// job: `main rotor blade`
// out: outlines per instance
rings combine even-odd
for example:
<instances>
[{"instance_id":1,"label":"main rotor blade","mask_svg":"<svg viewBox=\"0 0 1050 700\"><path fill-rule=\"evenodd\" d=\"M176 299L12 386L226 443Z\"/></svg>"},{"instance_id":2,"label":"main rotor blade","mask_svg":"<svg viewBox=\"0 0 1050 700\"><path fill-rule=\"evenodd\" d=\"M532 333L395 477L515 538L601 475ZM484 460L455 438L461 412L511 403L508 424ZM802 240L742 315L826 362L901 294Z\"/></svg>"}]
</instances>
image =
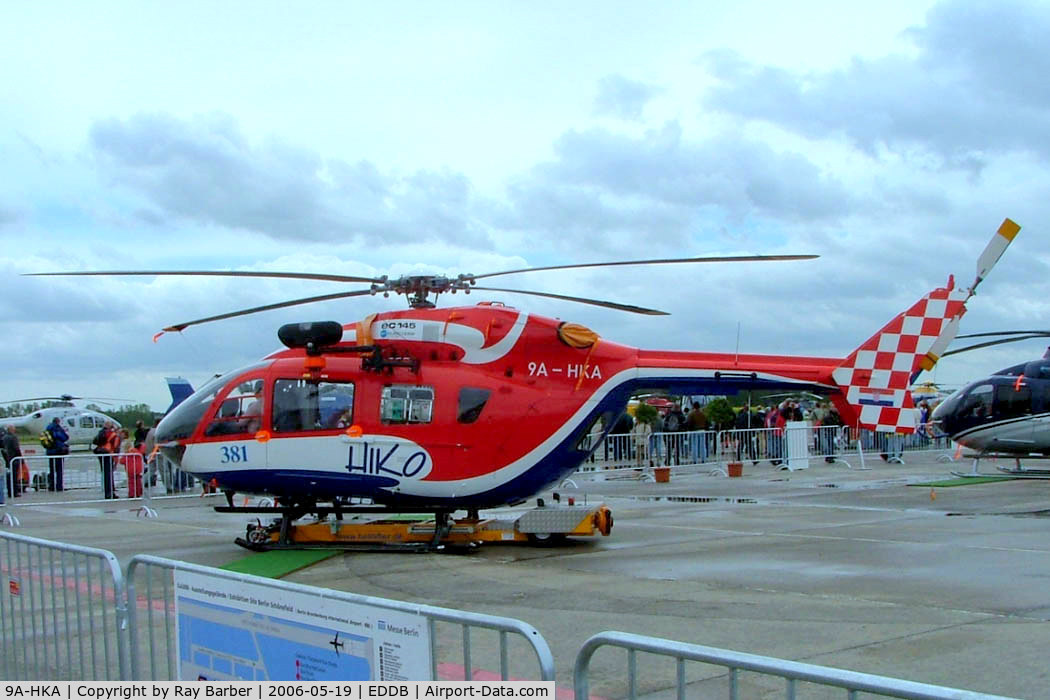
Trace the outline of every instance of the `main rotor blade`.
<instances>
[{"instance_id":1,"label":"main rotor blade","mask_svg":"<svg viewBox=\"0 0 1050 700\"><path fill-rule=\"evenodd\" d=\"M234 277L272 278L317 280L353 283L367 283L380 284L386 281L380 278L373 278L315 273L285 272L229 271L81 271L79 272L60 272L26 273L22 276L209 276Z\"/></svg>"},{"instance_id":2,"label":"main rotor blade","mask_svg":"<svg viewBox=\"0 0 1050 700\"><path fill-rule=\"evenodd\" d=\"M0 402L0 404L33 402L38 401L59 401L70 402L79 400L90 401L96 401L104 403L108 401L121 401L130 404L135 402L130 399L126 399L106 397L86 397L66 395L58 396L33 397L16 400Z\"/></svg>"},{"instance_id":3,"label":"main rotor blade","mask_svg":"<svg viewBox=\"0 0 1050 700\"><path fill-rule=\"evenodd\" d=\"M667 312L636 306L586 298L549 293L514 289L509 289L485 287L473 287L472 289L484 291L491 291L531 295L581 303L646 315L671 315Z\"/></svg>"},{"instance_id":4,"label":"main rotor blade","mask_svg":"<svg viewBox=\"0 0 1050 700\"><path fill-rule=\"evenodd\" d=\"M1038 338L1047 338L1050 334L1040 333L1038 334L1002 339L993 341L989 341L958 349L945 352L941 357L957 354L968 351L1003 344Z\"/></svg>"},{"instance_id":5,"label":"main rotor blade","mask_svg":"<svg viewBox=\"0 0 1050 700\"><path fill-rule=\"evenodd\" d=\"M163 331L181 331L190 326L245 315L303 304L373 294L370 289L361 290L309 297L283 302L254 307L172 325L164 328Z\"/></svg>"},{"instance_id":6,"label":"main rotor blade","mask_svg":"<svg viewBox=\"0 0 1050 700\"><path fill-rule=\"evenodd\" d=\"M33 397L16 400L0 402L0 404L13 403L20 403L36 401L68 401L79 400L83 397L65 396L47 396L43 397Z\"/></svg>"},{"instance_id":7,"label":"main rotor blade","mask_svg":"<svg viewBox=\"0 0 1050 700\"><path fill-rule=\"evenodd\" d=\"M690 258L664 259L658 259L560 265L526 268L474 275L472 279L480 279L488 277L526 272L552 270L615 266L658 264L698 263L733 262L763 262L816 259L819 255L751 255L747 256L721 256Z\"/></svg>"},{"instance_id":8,"label":"main rotor blade","mask_svg":"<svg viewBox=\"0 0 1050 700\"><path fill-rule=\"evenodd\" d=\"M1016 330L1012 331L992 332L958 335L957 338L972 338L998 336L1011 335L1018 335L1033 334L1037 336L1042 335L1050 335L1050 330Z\"/></svg>"}]
</instances>

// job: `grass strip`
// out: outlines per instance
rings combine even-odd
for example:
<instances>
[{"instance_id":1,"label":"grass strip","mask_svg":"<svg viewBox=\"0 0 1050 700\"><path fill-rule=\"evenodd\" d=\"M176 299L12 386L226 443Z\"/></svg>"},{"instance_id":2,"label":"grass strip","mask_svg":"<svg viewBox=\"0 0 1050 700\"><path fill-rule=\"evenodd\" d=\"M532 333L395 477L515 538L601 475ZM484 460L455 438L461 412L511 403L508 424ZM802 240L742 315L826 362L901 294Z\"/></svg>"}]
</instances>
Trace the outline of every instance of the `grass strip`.
<instances>
[{"instance_id":1,"label":"grass strip","mask_svg":"<svg viewBox=\"0 0 1050 700\"><path fill-rule=\"evenodd\" d=\"M980 477L969 477L946 480L907 484L910 486L925 487L950 487L975 484L991 483L1003 481L1011 481L1015 478L1008 476L984 476Z\"/></svg>"},{"instance_id":2,"label":"grass strip","mask_svg":"<svg viewBox=\"0 0 1050 700\"><path fill-rule=\"evenodd\" d=\"M277 579L296 571L341 553L341 550L310 549L312 550L275 550L250 554L246 557L228 563L218 568L226 570Z\"/></svg>"}]
</instances>

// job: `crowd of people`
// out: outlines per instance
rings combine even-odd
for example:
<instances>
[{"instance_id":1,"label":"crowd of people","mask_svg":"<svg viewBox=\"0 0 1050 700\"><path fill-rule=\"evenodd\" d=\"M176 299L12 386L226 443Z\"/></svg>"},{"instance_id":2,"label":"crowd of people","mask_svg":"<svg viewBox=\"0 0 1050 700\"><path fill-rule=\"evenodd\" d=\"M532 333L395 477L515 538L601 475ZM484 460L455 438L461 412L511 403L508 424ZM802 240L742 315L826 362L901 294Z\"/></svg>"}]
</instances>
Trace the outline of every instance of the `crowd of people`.
<instances>
[{"instance_id":1,"label":"crowd of people","mask_svg":"<svg viewBox=\"0 0 1050 700\"><path fill-rule=\"evenodd\" d=\"M115 487L114 472L123 471L127 477L127 498L139 498L143 496L144 476L147 465L159 462L153 459L155 452L154 431L159 419L148 429L143 420L137 420L133 430L122 428L107 420L92 441L91 448L98 460L101 477L102 497L107 500L120 498ZM0 504L5 503L7 497L20 497L29 488L58 492L66 490L65 462L70 452L70 436L59 417L54 417L38 438L47 456L48 469L46 474L36 474L30 481L30 471L15 427L10 425L3 429L1 443L4 466L4 487L0 489ZM189 476L158 470L160 478L169 493L186 490L190 485ZM155 483L157 474L150 478Z\"/></svg>"},{"instance_id":2,"label":"crowd of people","mask_svg":"<svg viewBox=\"0 0 1050 700\"><path fill-rule=\"evenodd\" d=\"M729 452L739 460L747 459L756 462L768 458L775 466L784 460L784 430L789 422L804 421L813 427L841 427L843 422L836 408L829 402L820 402L805 410L799 401L788 399L778 403L731 409L727 406L720 411L710 411L695 400L685 411L679 403L672 403L663 413L649 409L637 412L640 418L626 412L613 427L605 448L605 460L634 461L638 467L677 463L687 460L703 462L719 453ZM834 460L836 430L816 431L814 448L830 462ZM717 444L719 434L730 444Z\"/></svg>"},{"instance_id":3,"label":"crowd of people","mask_svg":"<svg viewBox=\"0 0 1050 700\"><path fill-rule=\"evenodd\" d=\"M119 499L114 487L114 469L122 467L127 475L128 498L138 498L142 496L144 463L149 455L147 441L149 432L144 426L143 420L138 420L133 434L126 428L117 429L115 424L107 420L93 441L93 451L98 457L102 473L103 499Z\"/></svg>"}]
</instances>

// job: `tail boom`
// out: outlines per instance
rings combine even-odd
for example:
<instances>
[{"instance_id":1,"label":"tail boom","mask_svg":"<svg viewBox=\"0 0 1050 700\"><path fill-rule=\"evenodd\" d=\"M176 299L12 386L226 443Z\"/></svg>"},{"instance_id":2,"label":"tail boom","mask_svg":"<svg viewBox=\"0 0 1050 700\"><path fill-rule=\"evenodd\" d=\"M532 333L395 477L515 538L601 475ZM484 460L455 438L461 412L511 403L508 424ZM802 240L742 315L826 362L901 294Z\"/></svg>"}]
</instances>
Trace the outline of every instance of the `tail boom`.
<instances>
[{"instance_id":1,"label":"tail boom","mask_svg":"<svg viewBox=\"0 0 1050 700\"><path fill-rule=\"evenodd\" d=\"M744 390L798 390L826 394L834 402L846 424L878 431L909 433L915 431L917 414L910 392L913 375L937 360L932 350L947 345L957 330L968 296L949 282L948 286L933 290L888 323L846 358L801 357L637 350L637 383L653 389L666 389L683 393L732 394Z\"/></svg>"}]
</instances>

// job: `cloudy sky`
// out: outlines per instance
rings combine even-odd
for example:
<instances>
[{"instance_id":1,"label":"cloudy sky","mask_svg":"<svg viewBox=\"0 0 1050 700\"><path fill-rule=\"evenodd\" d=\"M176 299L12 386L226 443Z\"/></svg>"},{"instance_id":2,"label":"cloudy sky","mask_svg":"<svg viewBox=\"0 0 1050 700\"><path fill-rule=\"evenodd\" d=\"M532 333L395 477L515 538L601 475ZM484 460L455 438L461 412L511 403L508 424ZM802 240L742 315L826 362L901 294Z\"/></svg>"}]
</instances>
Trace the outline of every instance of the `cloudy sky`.
<instances>
[{"instance_id":1,"label":"cloudy sky","mask_svg":"<svg viewBox=\"0 0 1050 700\"><path fill-rule=\"evenodd\" d=\"M553 272L499 278L507 286L653 306L673 313L657 319L533 297L486 296L591 327L604 337L643 347L734 351L751 352L845 356L889 319L953 273L962 285L972 282L976 258L1006 215L1024 229L971 304L961 332L1046 328L1050 319L1050 80L1050 4L1031 2L886 1L848 9L840 2L621 2L292 3L256 2L18 3L7 7L0 28L0 315L3 325L1 400L66 392L168 405L164 376L183 375L195 384L277 348L276 328L287 321L331 319L349 322L404 302L367 297L289 309L201 326L151 342L161 326L285 299L342 291L339 284L255 279L22 277L26 272L123 269L216 269L305 271L355 275L486 272L540 265L702 255L812 253L818 261ZM1032 342L946 359L929 378L951 385L1043 353L1046 342Z\"/></svg>"}]
</instances>

